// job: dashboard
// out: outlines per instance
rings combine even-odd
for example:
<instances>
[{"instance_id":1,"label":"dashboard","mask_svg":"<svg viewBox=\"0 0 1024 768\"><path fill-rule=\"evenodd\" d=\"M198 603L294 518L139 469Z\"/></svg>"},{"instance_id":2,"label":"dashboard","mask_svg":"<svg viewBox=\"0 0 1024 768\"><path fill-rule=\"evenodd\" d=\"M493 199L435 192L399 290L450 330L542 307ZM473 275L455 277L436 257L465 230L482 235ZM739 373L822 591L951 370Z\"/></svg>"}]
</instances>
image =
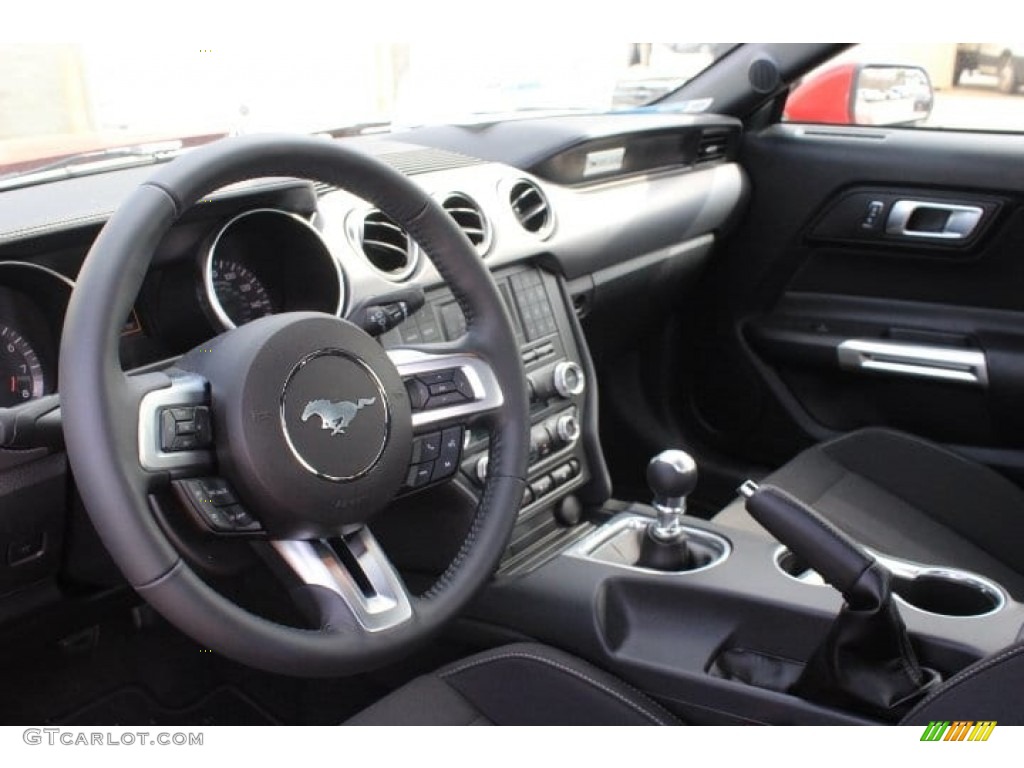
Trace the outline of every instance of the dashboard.
<instances>
[{"instance_id":1,"label":"dashboard","mask_svg":"<svg viewBox=\"0 0 1024 768\"><path fill-rule=\"evenodd\" d=\"M658 302L670 302L684 283L694 280L746 196L746 179L733 158L739 127L728 118L652 115L551 118L343 139L413 178L448 212L492 271L519 341L531 397L531 452L528 490L500 575L523 573L589 532L583 509L608 499L611 489L598 435L594 352L644 333L644 320ZM424 250L383 212L341 189L296 179L257 179L216 191L184 214L161 243L121 336L121 365L128 372L158 369L223 331L269 314L308 309L357 320L389 350L457 339L465 331L465 319ZM0 213L0 415L36 403L38 412L58 413L57 355L64 316L78 270L104 221L151 169L134 168L4 192ZM0 502L6 510L0 532L0 596L38 586L52 590L60 568L83 560L67 536L75 495L63 461L41 473L15 471L62 455L58 445L26 445L27 430L0 429ZM457 464L455 487L462 506L471 510L487 471L487 435L469 432L446 460ZM403 505L430 510L437 449L418 445L410 466ZM459 396L435 382L406 382L407 387L428 387L423 397ZM412 296L417 312L393 311ZM0 598L0 622L8 618L9 602ZM97 579L83 566L71 578Z\"/></svg>"}]
</instances>

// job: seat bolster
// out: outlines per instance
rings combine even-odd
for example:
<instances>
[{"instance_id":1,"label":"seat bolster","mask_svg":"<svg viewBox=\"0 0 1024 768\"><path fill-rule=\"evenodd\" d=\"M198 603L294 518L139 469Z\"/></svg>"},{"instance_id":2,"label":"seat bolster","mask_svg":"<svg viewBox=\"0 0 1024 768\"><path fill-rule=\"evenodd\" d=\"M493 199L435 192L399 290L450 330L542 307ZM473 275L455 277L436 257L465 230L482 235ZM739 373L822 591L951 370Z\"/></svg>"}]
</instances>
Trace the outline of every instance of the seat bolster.
<instances>
[{"instance_id":1,"label":"seat bolster","mask_svg":"<svg viewBox=\"0 0 1024 768\"><path fill-rule=\"evenodd\" d=\"M994 721L1001 725L1024 725L1024 642L1017 643L966 668L949 679L908 713L900 724L906 725L927 725L932 721Z\"/></svg>"},{"instance_id":2,"label":"seat bolster","mask_svg":"<svg viewBox=\"0 0 1024 768\"><path fill-rule=\"evenodd\" d=\"M435 675L426 675L415 679L351 718L344 724L353 726L368 725L418 726L431 725L493 725L474 706L467 701L453 688Z\"/></svg>"},{"instance_id":3,"label":"seat bolster","mask_svg":"<svg viewBox=\"0 0 1024 768\"><path fill-rule=\"evenodd\" d=\"M445 725L468 724L522 725L679 725L678 721L659 705L624 682L575 657L552 648L531 643L504 646L470 657L415 680L350 720L349 725Z\"/></svg>"}]
</instances>

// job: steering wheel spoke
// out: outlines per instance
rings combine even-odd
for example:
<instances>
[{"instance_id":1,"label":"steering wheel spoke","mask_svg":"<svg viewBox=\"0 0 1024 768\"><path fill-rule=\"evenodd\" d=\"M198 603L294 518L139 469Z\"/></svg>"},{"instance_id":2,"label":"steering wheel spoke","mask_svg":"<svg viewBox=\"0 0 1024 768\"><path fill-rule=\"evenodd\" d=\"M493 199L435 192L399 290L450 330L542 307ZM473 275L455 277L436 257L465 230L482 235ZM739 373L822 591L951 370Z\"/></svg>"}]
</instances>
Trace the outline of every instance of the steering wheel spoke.
<instances>
[{"instance_id":1,"label":"steering wheel spoke","mask_svg":"<svg viewBox=\"0 0 1024 768\"><path fill-rule=\"evenodd\" d=\"M213 464L213 437L208 382L197 374L172 375L170 386L154 389L143 395L139 403L138 432L138 455L141 469L151 472L169 472L176 476L192 476L207 473Z\"/></svg>"},{"instance_id":2,"label":"steering wheel spoke","mask_svg":"<svg viewBox=\"0 0 1024 768\"><path fill-rule=\"evenodd\" d=\"M388 355L398 370L409 394L414 432L420 433L432 430L442 424L454 422L467 424L494 413L505 403L505 397L493 368L484 358L467 348L449 345L437 345L436 347L398 348L388 350Z\"/></svg>"},{"instance_id":3,"label":"steering wheel spoke","mask_svg":"<svg viewBox=\"0 0 1024 768\"><path fill-rule=\"evenodd\" d=\"M299 540L278 540L270 543L271 548L285 568L286 578L293 588L298 582L301 607L307 610L313 608L320 627L335 629L352 626L368 633L376 633L393 628L409 620L413 614L411 601L404 585L396 570L368 529L361 527L351 533L334 539Z\"/></svg>"}]
</instances>

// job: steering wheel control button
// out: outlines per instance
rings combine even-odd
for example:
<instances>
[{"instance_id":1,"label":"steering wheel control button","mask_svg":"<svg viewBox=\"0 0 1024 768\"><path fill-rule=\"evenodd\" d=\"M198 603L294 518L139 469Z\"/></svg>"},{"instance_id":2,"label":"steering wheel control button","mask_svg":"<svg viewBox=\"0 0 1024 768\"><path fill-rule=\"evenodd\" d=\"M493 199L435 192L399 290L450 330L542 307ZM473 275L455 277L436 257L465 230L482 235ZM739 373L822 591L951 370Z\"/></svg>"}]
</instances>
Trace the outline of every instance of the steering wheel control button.
<instances>
[{"instance_id":1,"label":"steering wheel control button","mask_svg":"<svg viewBox=\"0 0 1024 768\"><path fill-rule=\"evenodd\" d=\"M452 381L443 381L429 386L429 393L431 397L449 394L457 391L455 383Z\"/></svg>"},{"instance_id":2,"label":"steering wheel control button","mask_svg":"<svg viewBox=\"0 0 1024 768\"><path fill-rule=\"evenodd\" d=\"M180 498L208 528L218 533L247 533L261 531L261 525L239 502L233 490L226 480L217 476L174 481L172 485Z\"/></svg>"},{"instance_id":3,"label":"steering wheel control button","mask_svg":"<svg viewBox=\"0 0 1024 768\"><path fill-rule=\"evenodd\" d=\"M418 375L416 378L429 387L446 382L451 382L457 369L447 369Z\"/></svg>"},{"instance_id":4,"label":"steering wheel control button","mask_svg":"<svg viewBox=\"0 0 1024 768\"><path fill-rule=\"evenodd\" d=\"M407 477L406 484L408 488L413 489L422 488L430 482L433 474L434 462L428 461L411 466Z\"/></svg>"},{"instance_id":5,"label":"steering wheel control button","mask_svg":"<svg viewBox=\"0 0 1024 768\"><path fill-rule=\"evenodd\" d=\"M441 448L442 436L440 432L436 432L421 436L414 439L411 463L416 463L435 460L441 455Z\"/></svg>"},{"instance_id":6,"label":"steering wheel control button","mask_svg":"<svg viewBox=\"0 0 1024 768\"><path fill-rule=\"evenodd\" d=\"M405 485L407 490L415 490L453 476L459 469L463 445L465 441L464 431L461 426L447 428L440 432L434 432L416 437L413 442L413 450Z\"/></svg>"},{"instance_id":7,"label":"steering wheel control button","mask_svg":"<svg viewBox=\"0 0 1024 768\"><path fill-rule=\"evenodd\" d=\"M194 407L177 407L165 408L160 415L160 445L163 452L194 450L210 447L212 443L212 424L209 408L204 405Z\"/></svg>"},{"instance_id":8,"label":"steering wheel control button","mask_svg":"<svg viewBox=\"0 0 1024 768\"><path fill-rule=\"evenodd\" d=\"M468 400L472 400L475 396L473 389L462 369L456 369L455 374L453 378L453 382L457 391L463 395Z\"/></svg>"},{"instance_id":9,"label":"steering wheel control button","mask_svg":"<svg viewBox=\"0 0 1024 768\"><path fill-rule=\"evenodd\" d=\"M450 406L465 403L470 399L460 392L454 391L445 394L431 395L426 404L426 408L430 409Z\"/></svg>"},{"instance_id":10,"label":"steering wheel control button","mask_svg":"<svg viewBox=\"0 0 1024 768\"><path fill-rule=\"evenodd\" d=\"M227 506L239 503L234 493L226 481L221 478L206 478L199 481L200 486L203 494L208 500L216 506Z\"/></svg>"},{"instance_id":11,"label":"steering wheel control button","mask_svg":"<svg viewBox=\"0 0 1024 768\"><path fill-rule=\"evenodd\" d=\"M198 406L193 409L193 415L194 433L201 446L208 446L212 444L212 421L209 408L205 406Z\"/></svg>"},{"instance_id":12,"label":"steering wheel control button","mask_svg":"<svg viewBox=\"0 0 1024 768\"><path fill-rule=\"evenodd\" d=\"M428 386L417 379L411 379L405 382L406 389L409 397L410 405L413 410L420 410L424 408L430 395Z\"/></svg>"},{"instance_id":13,"label":"steering wheel control button","mask_svg":"<svg viewBox=\"0 0 1024 768\"><path fill-rule=\"evenodd\" d=\"M459 426L444 430L442 434L440 456L435 463L432 481L441 480L454 474L458 468L462 444L462 430Z\"/></svg>"},{"instance_id":14,"label":"steering wheel control button","mask_svg":"<svg viewBox=\"0 0 1024 768\"><path fill-rule=\"evenodd\" d=\"M232 530L244 532L251 532L260 530L260 526L258 522L243 506L236 504L220 508Z\"/></svg>"},{"instance_id":15,"label":"steering wheel control button","mask_svg":"<svg viewBox=\"0 0 1024 768\"><path fill-rule=\"evenodd\" d=\"M310 472L324 479L343 482L361 477L372 469L386 447L390 430L390 414L387 395L378 377L361 359L341 350L325 350L306 357L291 371L281 397L281 417L287 441L296 459Z\"/></svg>"},{"instance_id":16,"label":"steering wheel control button","mask_svg":"<svg viewBox=\"0 0 1024 768\"><path fill-rule=\"evenodd\" d=\"M476 396L472 386L461 368L450 368L417 375L405 381L406 387L413 410L422 410L453 406L473 401Z\"/></svg>"}]
</instances>

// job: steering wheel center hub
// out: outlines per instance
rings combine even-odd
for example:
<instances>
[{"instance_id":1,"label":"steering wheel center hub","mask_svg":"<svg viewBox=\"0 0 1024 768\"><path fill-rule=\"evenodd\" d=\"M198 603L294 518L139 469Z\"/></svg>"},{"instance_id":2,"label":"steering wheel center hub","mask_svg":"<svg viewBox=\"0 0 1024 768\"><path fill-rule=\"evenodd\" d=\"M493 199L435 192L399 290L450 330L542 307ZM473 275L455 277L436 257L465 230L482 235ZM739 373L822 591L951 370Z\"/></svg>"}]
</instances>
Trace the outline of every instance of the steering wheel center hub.
<instances>
[{"instance_id":1,"label":"steering wheel center hub","mask_svg":"<svg viewBox=\"0 0 1024 768\"><path fill-rule=\"evenodd\" d=\"M295 459L310 472L321 478L337 482L348 482L359 478L370 472L386 448L390 433L390 410L388 398L380 379L367 363L343 350L329 349L315 351L299 362L290 374L281 395L280 415L286 441Z\"/></svg>"},{"instance_id":2,"label":"steering wheel center hub","mask_svg":"<svg viewBox=\"0 0 1024 768\"><path fill-rule=\"evenodd\" d=\"M362 523L388 504L406 478L412 442L412 424L408 396L398 371L379 344L359 328L338 318L314 313L294 313L261 318L218 338L217 343L193 351L181 364L209 379L218 465L273 538L305 539L338 535L346 526Z\"/></svg>"}]
</instances>

